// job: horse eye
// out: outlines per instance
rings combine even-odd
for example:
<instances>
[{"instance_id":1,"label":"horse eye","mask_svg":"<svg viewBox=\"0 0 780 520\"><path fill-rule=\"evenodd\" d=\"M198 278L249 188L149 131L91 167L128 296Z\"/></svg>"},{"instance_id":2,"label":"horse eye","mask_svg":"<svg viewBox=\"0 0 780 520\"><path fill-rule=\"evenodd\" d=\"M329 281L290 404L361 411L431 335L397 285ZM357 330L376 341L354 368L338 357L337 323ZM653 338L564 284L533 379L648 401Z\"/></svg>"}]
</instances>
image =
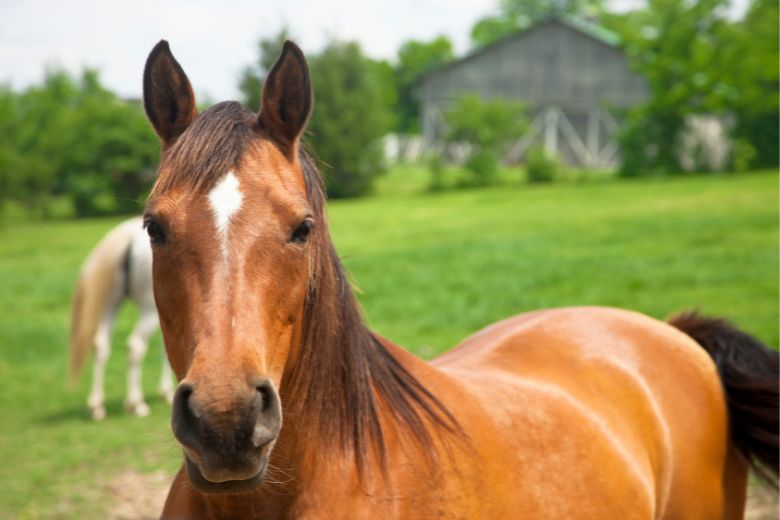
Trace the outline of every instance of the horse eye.
<instances>
[{"instance_id":1,"label":"horse eye","mask_svg":"<svg viewBox=\"0 0 780 520\"><path fill-rule=\"evenodd\" d=\"M307 219L302 222L296 229L292 234L291 241L297 243L301 244L305 244L308 240L311 231L313 227L313 222Z\"/></svg>"},{"instance_id":2,"label":"horse eye","mask_svg":"<svg viewBox=\"0 0 780 520\"><path fill-rule=\"evenodd\" d=\"M153 245L161 245L165 243L165 235L162 229L158 223L152 220L150 220L145 223L145 227L151 243Z\"/></svg>"}]
</instances>

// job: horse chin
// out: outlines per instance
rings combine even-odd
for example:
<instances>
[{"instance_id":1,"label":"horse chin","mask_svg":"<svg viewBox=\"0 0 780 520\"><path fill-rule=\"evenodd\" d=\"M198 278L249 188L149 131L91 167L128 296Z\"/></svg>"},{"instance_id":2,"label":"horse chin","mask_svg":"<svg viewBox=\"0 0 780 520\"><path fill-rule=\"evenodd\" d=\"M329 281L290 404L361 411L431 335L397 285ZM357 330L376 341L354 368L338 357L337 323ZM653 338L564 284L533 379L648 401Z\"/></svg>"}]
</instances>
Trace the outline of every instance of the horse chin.
<instances>
[{"instance_id":1,"label":"horse chin","mask_svg":"<svg viewBox=\"0 0 780 520\"><path fill-rule=\"evenodd\" d=\"M203 492L213 494L238 494L251 492L255 489L263 482L268 466L268 455L264 456L260 464L260 468L256 474L249 478L241 480L227 480L219 482L213 482L205 478L199 467L185 453L185 463L189 480L195 488Z\"/></svg>"}]
</instances>

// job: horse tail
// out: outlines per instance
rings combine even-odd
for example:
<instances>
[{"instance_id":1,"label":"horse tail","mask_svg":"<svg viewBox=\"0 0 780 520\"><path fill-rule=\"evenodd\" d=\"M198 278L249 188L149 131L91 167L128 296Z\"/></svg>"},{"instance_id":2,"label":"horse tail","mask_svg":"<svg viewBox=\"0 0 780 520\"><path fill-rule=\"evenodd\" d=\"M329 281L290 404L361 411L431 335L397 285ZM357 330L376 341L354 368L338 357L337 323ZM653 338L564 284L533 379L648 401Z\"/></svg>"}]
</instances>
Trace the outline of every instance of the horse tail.
<instances>
[{"instance_id":1,"label":"horse tail","mask_svg":"<svg viewBox=\"0 0 780 520\"><path fill-rule=\"evenodd\" d=\"M91 251L82 265L76 284L72 302L70 340L70 375L72 380L77 378L93 345L99 324L106 311L118 280L117 272L121 269L134 233L141 223L139 218L134 218L123 223L111 230Z\"/></svg>"},{"instance_id":2,"label":"horse tail","mask_svg":"<svg viewBox=\"0 0 780 520\"><path fill-rule=\"evenodd\" d=\"M753 337L735 327L725 320L703 317L694 312L686 312L671 318L668 322L694 339L707 351L716 363L725 392L730 419L730 433L732 441L758 474L770 483L776 483L778 479L778 455L780 443L778 439L780 390L779 359L778 352L771 350Z\"/></svg>"}]
</instances>

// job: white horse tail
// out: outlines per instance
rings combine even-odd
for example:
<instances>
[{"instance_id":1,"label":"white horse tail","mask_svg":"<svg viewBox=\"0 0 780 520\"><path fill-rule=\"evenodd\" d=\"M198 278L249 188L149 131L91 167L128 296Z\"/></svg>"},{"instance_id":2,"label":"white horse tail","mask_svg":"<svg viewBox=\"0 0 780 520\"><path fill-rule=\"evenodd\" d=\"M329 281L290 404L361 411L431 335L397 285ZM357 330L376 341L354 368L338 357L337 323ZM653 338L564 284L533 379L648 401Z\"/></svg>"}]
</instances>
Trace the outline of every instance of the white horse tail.
<instances>
[{"instance_id":1,"label":"white horse tail","mask_svg":"<svg viewBox=\"0 0 780 520\"><path fill-rule=\"evenodd\" d=\"M76 285L72 305L70 340L70 373L72 381L79 375L86 358L93 346L98 327L109 305L119 303L110 301L116 292L118 283L123 283L124 277L121 272L133 235L142 225L140 217L136 217L122 223L109 232L92 250L82 265Z\"/></svg>"}]
</instances>

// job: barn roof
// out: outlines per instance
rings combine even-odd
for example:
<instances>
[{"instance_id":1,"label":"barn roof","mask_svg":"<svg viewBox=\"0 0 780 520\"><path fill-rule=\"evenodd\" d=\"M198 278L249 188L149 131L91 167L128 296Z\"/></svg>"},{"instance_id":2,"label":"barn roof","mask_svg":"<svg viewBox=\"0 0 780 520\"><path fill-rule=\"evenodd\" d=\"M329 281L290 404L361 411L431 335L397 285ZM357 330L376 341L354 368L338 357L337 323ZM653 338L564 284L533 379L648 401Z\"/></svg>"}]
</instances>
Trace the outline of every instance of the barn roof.
<instances>
[{"instance_id":1,"label":"barn roof","mask_svg":"<svg viewBox=\"0 0 780 520\"><path fill-rule=\"evenodd\" d=\"M616 47L620 45L621 41L618 34L603 27L581 18L568 15L560 15L556 18L559 22L583 33L605 44Z\"/></svg>"},{"instance_id":2,"label":"barn roof","mask_svg":"<svg viewBox=\"0 0 780 520\"><path fill-rule=\"evenodd\" d=\"M553 14L528 27L512 33L467 54L462 58L452 61L421 75L416 82L419 85L431 77L467 62L511 41L523 38L529 34L549 25L557 23L610 47L617 47L622 43L618 34L584 19L564 14Z\"/></svg>"}]
</instances>

